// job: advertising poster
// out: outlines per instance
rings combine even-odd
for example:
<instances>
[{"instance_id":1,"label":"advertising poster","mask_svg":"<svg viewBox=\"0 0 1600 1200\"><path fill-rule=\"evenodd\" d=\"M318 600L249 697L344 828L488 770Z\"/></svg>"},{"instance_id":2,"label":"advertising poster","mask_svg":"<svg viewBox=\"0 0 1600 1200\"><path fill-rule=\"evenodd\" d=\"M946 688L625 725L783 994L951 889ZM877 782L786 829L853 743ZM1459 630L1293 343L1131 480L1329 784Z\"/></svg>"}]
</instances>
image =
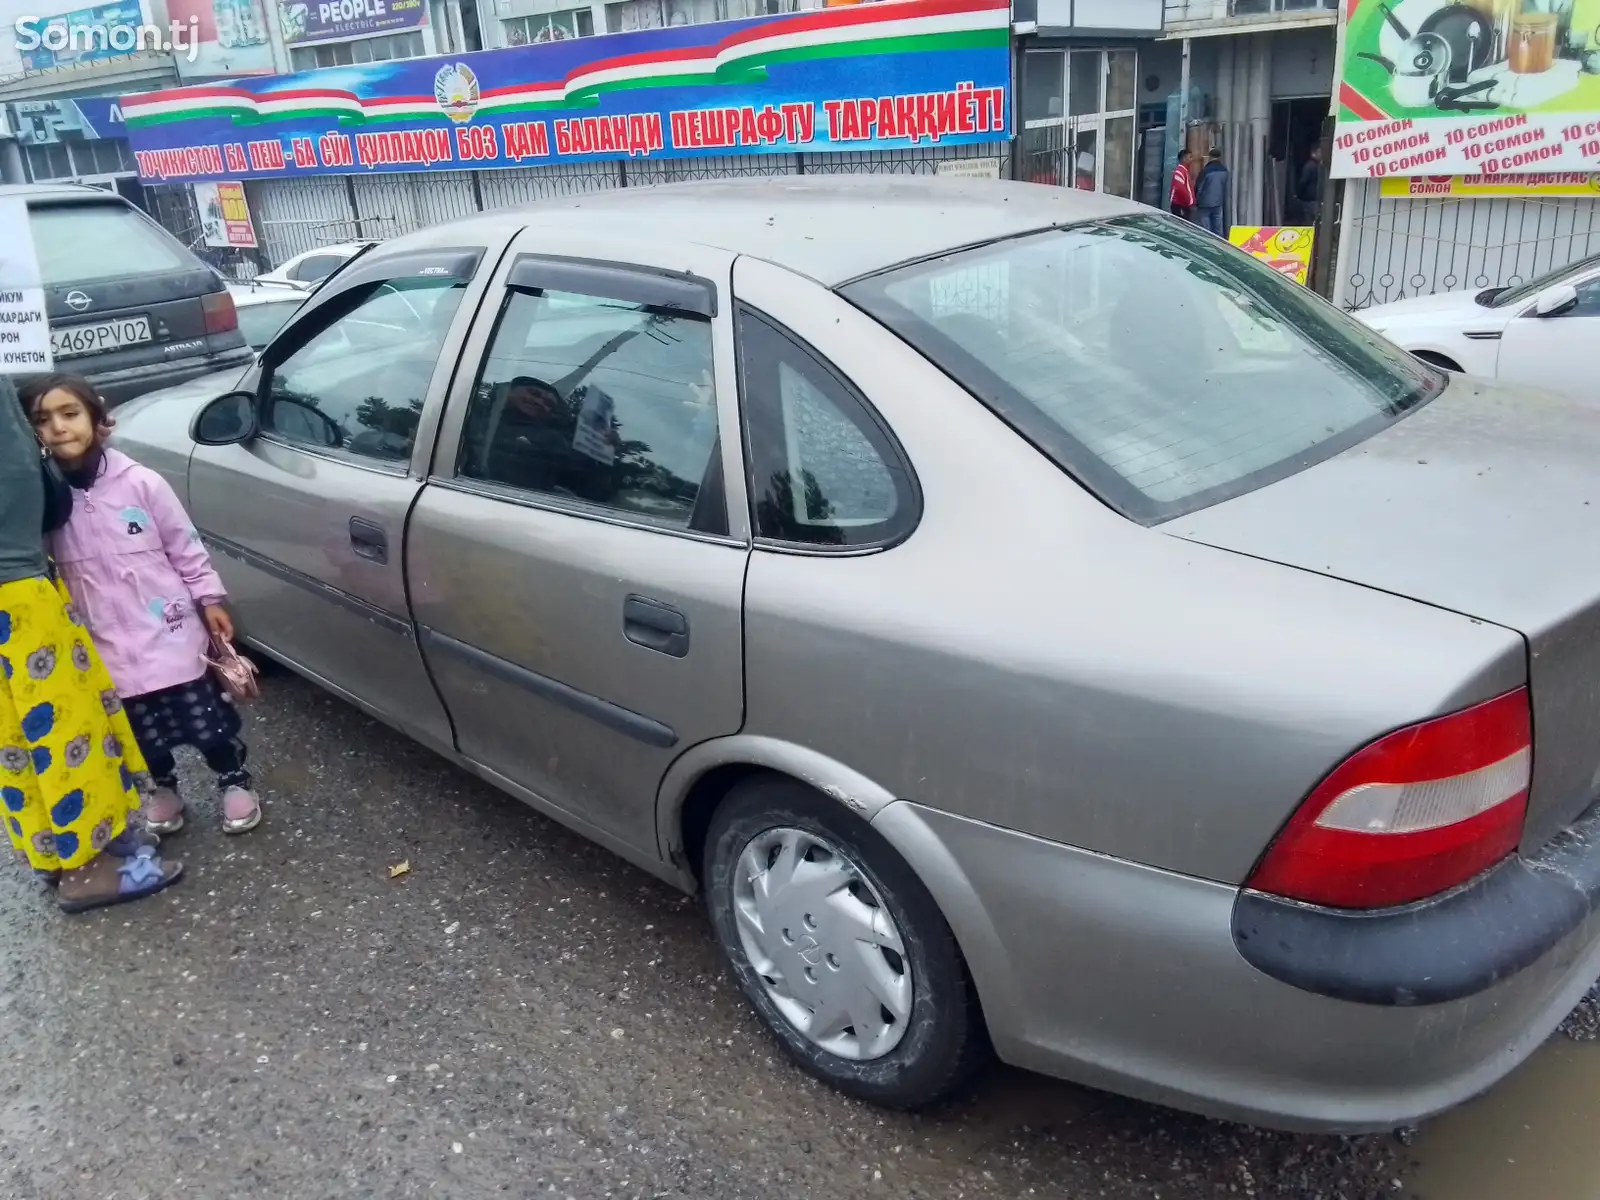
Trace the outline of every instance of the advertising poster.
<instances>
[{"instance_id":1,"label":"advertising poster","mask_svg":"<svg viewBox=\"0 0 1600 1200\"><path fill-rule=\"evenodd\" d=\"M38 71L98 62L125 56L140 48L137 42L137 29L145 22L139 0L120 0L115 3L86 8L47 18L19 19L15 30L17 47L24 69Z\"/></svg>"},{"instance_id":2,"label":"advertising poster","mask_svg":"<svg viewBox=\"0 0 1600 1200\"><path fill-rule=\"evenodd\" d=\"M417 28L426 23L426 6L422 0L282 0L277 9L283 40L290 44L390 33Z\"/></svg>"},{"instance_id":3,"label":"advertising poster","mask_svg":"<svg viewBox=\"0 0 1600 1200\"><path fill-rule=\"evenodd\" d=\"M8 106L16 139L24 145L40 145L76 141L126 137L118 98L103 96L13 102Z\"/></svg>"},{"instance_id":4,"label":"advertising poster","mask_svg":"<svg viewBox=\"0 0 1600 1200\"><path fill-rule=\"evenodd\" d=\"M1576 172L1536 175L1386 177L1381 181L1380 189L1382 197L1420 199L1510 197L1600 197L1600 174Z\"/></svg>"},{"instance_id":5,"label":"advertising poster","mask_svg":"<svg viewBox=\"0 0 1600 1200\"><path fill-rule=\"evenodd\" d=\"M0 229L7 230L7 236L0 240L0 373L13 374L49 371L53 362L44 291L25 201L22 196L0 197Z\"/></svg>"},{"instance_id":6,"label":"advertising poster","mask_svg":"<svg viewBox=\"0 0 1600 1200\"><path fill-rule=\"evenodd\" d=\"M263 0L166 0L170 21L193 25L196 30L196 46L193 56L180 52L175 58L180 79L192 81L208 80L244 75L270 75L275 68Z\"/></svg>"},{"instance_id":7,"label":"advertising poster","mask_svg":"<svg viewBox=\"0 0 1600 1200\"><path fill-rule=\"evenodd\" d=\"M1600 0L1344 0L1344 50L1331 175L1340 178L1384 178L1393 176L1494 175L1591 170L1600 165Z\"/></svg>"},{"instance_id":8,"label":"advertising poster","mask_svg":"<svg viewBox=\"0 0 1600 1200\"><path fill-rule=\"evenodd\" d=\"M1008 0L904 0L886 3L528 45L465 55L402 60L128 96L122 109L141 178L153 182L494 168L622 158L874 150L1005 141L1009 136L1010 53Z\"/></svg>"},{"instance_id":9,"label":"advertising poster","mask_svg":"<svg viewBox=\"0 0 1600 1200\"><path fill-rule=\"evenodd\" d=\"M216 247L254 248L257 244L243 184L237 181L198 182L191 185L200 219L205 245Z\"/></svg>"},{"instance_id":10,"label":"advertising poster","mask_svg":"<svg viewBox=\"0 0 1600 1200\"><path fill-rule=\"evenodd\" d=\"M1230 231L1230 242L1302 286L1308 284L1315 232L1313 227L1252 227L1234 226Z\"/></svg>"}]
</instances>

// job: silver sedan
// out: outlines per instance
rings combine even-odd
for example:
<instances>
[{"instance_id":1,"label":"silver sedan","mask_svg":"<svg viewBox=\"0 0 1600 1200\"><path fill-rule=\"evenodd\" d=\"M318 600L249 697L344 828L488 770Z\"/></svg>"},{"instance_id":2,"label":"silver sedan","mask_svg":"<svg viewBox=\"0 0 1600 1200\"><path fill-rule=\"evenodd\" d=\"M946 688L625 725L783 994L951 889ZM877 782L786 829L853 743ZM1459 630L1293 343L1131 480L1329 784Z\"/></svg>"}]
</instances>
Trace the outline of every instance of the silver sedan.
<instances>
[{"instance_id":1,"label":"silver sedan","mask_svg":"<svg viewBox=\"0 0 1600 1200\"><path fill-rule=\"evenodd\" d=\"M737 984L793 1060L822 1079L873 1102L916 1107L949 1095L988 1057L1202 1112L1291 1127L1354 1130L1408 1123L1481 1091L1531 1052L1600 973L1600 823L1589 811L1600 790L1600 419L1566 402L1436 372L1241 253L1183 223L1124 201L1067 190L969 181L806 178L621 190L478 216L381 244L327 279L227 396L152 396L118 411L121 444L172 479L217 558L250 643L452 760L704 901Z\"/></svg>"}]
</instances>

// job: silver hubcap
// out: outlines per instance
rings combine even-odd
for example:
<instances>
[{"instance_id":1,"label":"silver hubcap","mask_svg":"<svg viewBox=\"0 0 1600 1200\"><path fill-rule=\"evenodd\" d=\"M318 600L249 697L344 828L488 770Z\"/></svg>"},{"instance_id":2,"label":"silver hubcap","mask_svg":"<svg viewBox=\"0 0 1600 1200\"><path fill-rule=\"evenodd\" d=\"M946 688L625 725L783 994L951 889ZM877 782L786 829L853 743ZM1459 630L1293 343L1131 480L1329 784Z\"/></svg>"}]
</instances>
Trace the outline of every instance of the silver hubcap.
<instances>
[{"instance_id":1,"label":"silver hubcap","mask_svg":"<svg viewBox=\"0 0 1600 1200\"><path fill-rule=\"evenodd\" d=\"M735 874L733 897L736 920L744 952L773 1002L796 1029L827 1052L852 1060L872 1060L891 1052L905 1034L913 1001L913 984L900 932L875 889L853 863L821 838L793 828L775 828L759 834L744 847Z\"/></svg>"}]
</instances>

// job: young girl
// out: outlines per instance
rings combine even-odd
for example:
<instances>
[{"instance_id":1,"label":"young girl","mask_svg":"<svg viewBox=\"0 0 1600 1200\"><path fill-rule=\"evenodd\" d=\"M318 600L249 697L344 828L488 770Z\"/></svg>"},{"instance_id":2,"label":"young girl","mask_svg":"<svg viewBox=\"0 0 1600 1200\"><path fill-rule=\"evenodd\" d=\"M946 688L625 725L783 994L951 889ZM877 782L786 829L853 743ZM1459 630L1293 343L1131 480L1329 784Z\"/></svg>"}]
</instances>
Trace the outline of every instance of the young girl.
<instances>
[{"instance_id":1,"label":"young girl","mask_svg":"<svg viewBox=\"0 0 1600 1200\"><path fill-rule=\"evenodd\" d=\"M24 398L43 444L57 460L75 491L74 511L66 525L51 536L51 552L88 625L128 711L135 738L156 784L144 807L146 827L158 834L175 832L184 824L184 803L178 792L173 751L182 744L196 748L217 776L222 799L224 833L244 833L259 824L262 814L247 771L240 716L208 670L206 657L211 637L231 642L234 627L223 605L225 590L177 496L161 476L104 444L110 425L105 404L86 379L58 374L31 386Z\"/></svg>"}]
</instances>

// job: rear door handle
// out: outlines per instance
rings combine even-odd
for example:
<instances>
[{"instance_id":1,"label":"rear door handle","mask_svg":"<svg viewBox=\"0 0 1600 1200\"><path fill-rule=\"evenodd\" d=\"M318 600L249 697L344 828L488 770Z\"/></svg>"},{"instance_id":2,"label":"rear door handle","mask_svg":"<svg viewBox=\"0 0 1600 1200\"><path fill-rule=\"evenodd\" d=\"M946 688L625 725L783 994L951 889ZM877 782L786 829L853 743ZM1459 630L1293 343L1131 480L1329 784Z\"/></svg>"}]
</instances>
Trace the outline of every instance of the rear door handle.
<instances>
[{"instance_id":1,"label":"rear door handle","mask_svg":"<svg viewBox=\"0 0 1600 1200\"><path fill-rule=\"evenodd\" d=\"M388 560L387 536L384 530L375 524L358 517L352 517L349 522L349 535L353 552L358 556L380 564L386 564Z\"/></svg>"},{"instance_id":2,"label":"rear door handle","mask_svg":"<svg viewBox=\"0 0 1600 1200\"><path fill-rule=\"evenodd\" d=\"M686 657L690 647L690 631L686 616L679 610L667 604L637 595L630 595L625 599L623 619L624 633L628 640L651 650L677 658Z\"/></svg>"}]
</instances>

